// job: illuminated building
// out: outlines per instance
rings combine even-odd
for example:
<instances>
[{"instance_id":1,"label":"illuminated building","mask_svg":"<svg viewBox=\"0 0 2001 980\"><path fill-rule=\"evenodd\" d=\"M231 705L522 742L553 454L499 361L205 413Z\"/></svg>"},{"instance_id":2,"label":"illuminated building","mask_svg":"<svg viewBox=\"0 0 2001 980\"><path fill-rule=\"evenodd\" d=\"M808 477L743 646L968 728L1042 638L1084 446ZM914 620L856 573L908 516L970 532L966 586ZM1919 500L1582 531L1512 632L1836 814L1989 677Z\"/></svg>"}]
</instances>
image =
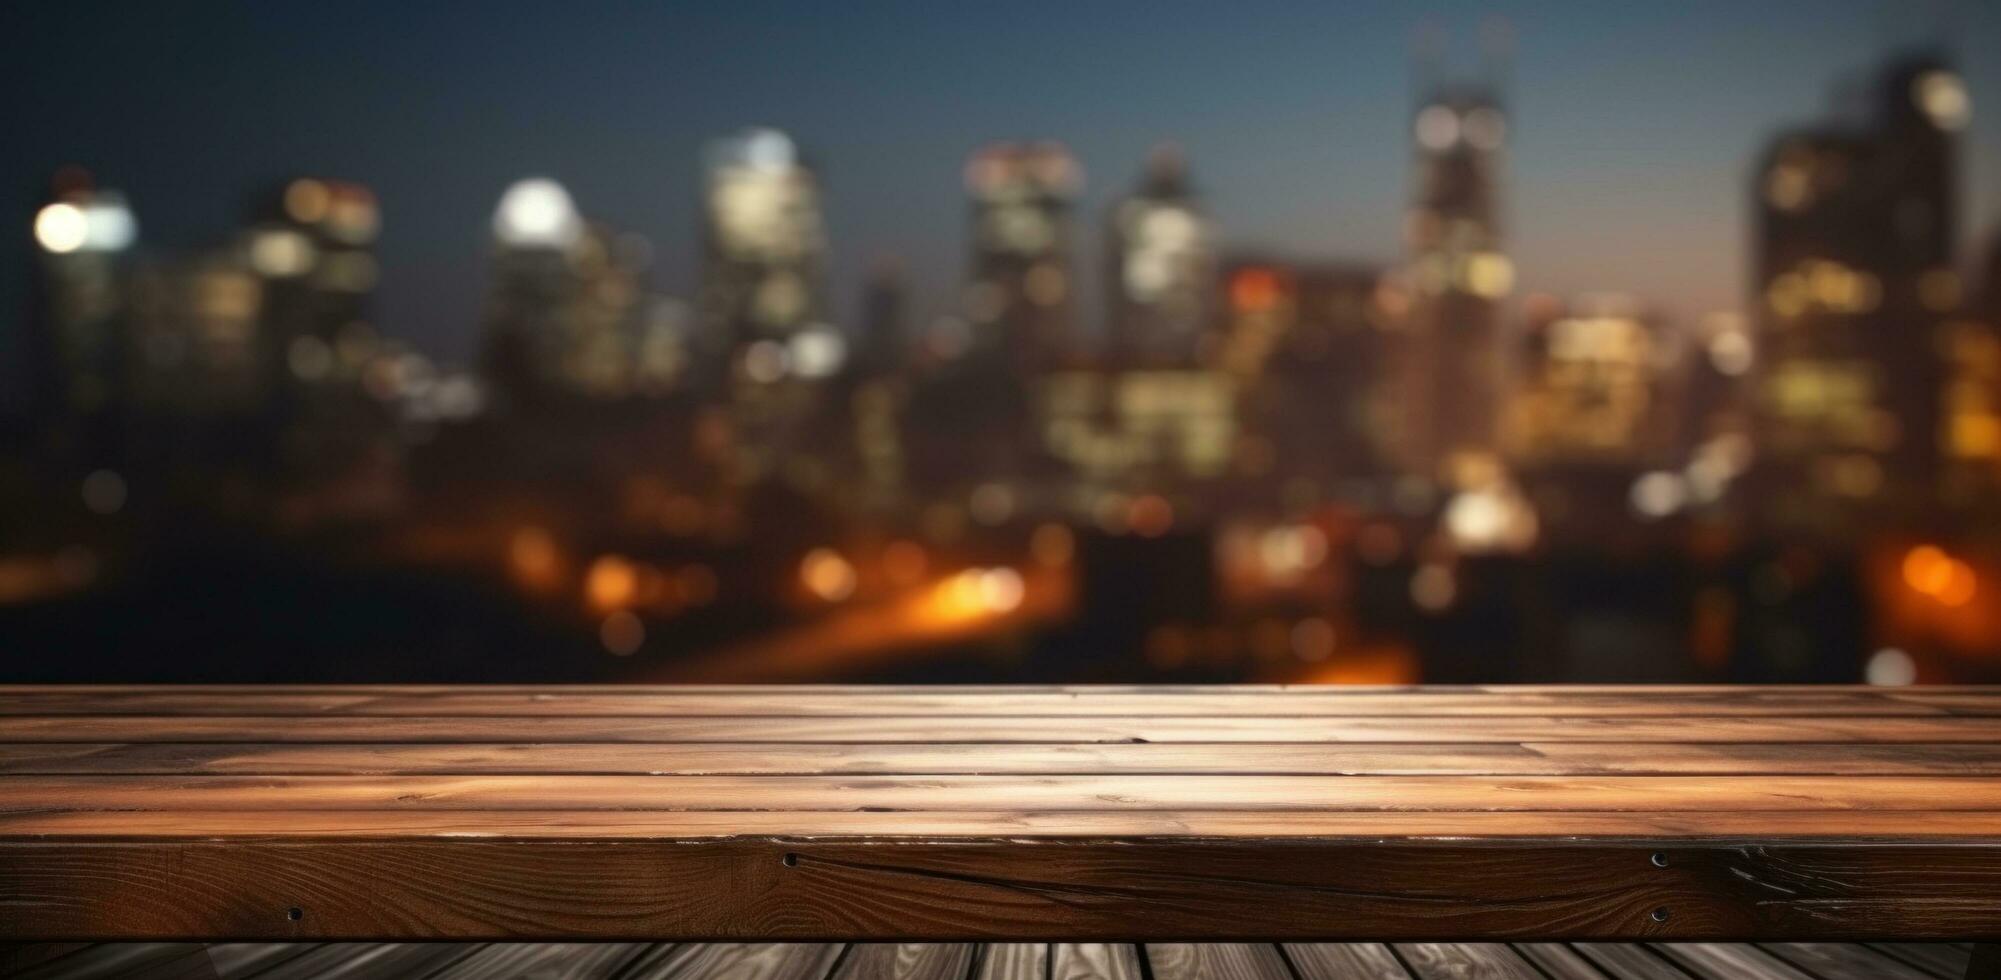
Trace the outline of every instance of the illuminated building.
<instances>
[{"instance_id":1,"label":"illuminated building","mask_svg":"<svg viewBox=\"0 0 2001 980\"><path fill-rule=\"evenodd\" d=\"M134 276L132 307L132 339L135 352L134 403L139 414L157 420L248 422L268 416L274 381L270 341L263 331L265 283L239 248L207 250L143 267Z\"/></svg>"},{"instance_id":2,"label":"illuminated building","mask_svg":"<svg viewBox=\"0 0 2001 980\"><path fill-rule=\"evenodd\" d=\"M1205 342L1205 361L1238 380L1242 433L1237 460L1243 475L1270 482L1272 477L1304 477L1325 483L1378 473L1388 449L1386 416L1393 411L1381 381L1386 343L1399 327L1406 297L1392 277L1373 265L1306 265L1247 258L1226 262L1222 277L1222 310L1215 333Z\"/></svg>"},{"instance_id":3,"label":"illuminated building","mask_svg":"<svg viewBox=\"0 0 2001 980\"><path fill-rule=\"evenodd\" d=\"M1946 324L1943 348L1946 359L1946 387L1942 397L1942 430L1939 437L1947 466L1943 481L1945 493L1954 502L1991 501L1995 487L2001 484L2001 238L1990 247L1980 288L1966 290L1962 312Z\"/></svg>"},{"instance_id":4,"label":"illuminated building","mask_svg":"<svg viewBox=\"0 0 2001 980\"><path fill-rule=\"evenodd\" d=\"M1060 361L1073 344L1072 205L1082 186L1082 170L1066 148L1056 143L992 144L972 154L964 174L971 199L972 252L965 303L976 352L1000 352L1023 366L1045 366Z\"/></svg>"},{"instance_id":5,"label":"illuminated building","mask_svg":"<svg viewBox=\"0 0 2001 980\"><path fill-rule=\"evenodd\" d=\"M1047 452L1073 469L1080 483L1091 489L1175 488L1223 476L1229 465L1236 430L1235 383L1226 373L1207 370L1138 370L1115 372L1064 369L1040 377L1036 405Z\"/></svg>"},{"instance_id":6,"label":"illuminated building","mask_svg":"<svg viewBox=\"0 0 2001 980\"><path fill-rule=\"evenodd\" d=\"M1503 431L1508 458L1524 467L1576 464L1607 464L1635 467L1662 460L1672 451L1675 432L1674 377L1669 373L1680 353L1657 321L1643 312L1631 298L1615 295L1585 296L1565 309L1558 303L1528 312L1519 366L1507 403Z\"/></svg>"},{"instance_id":7,"label":"illuminated building","mask_svg":"<svg viewBox=\"0 0 2001 980\"><path fill-rule=\"evenodd\" d=\"M354 377L362 368L375 333L368 323L369 305L379 279L378 264L372 250L382 222L375 194L357 183L299 177L256 199L241 244L247 265L263 284L263 327L272 355L283 359L284 369L276 371L285 389Z\"/></svg>"},{"instance_id":8,"label":"illuminated building","mask_svg":"<svg viewBox=\"0 0 2001 980\"><path fill-rule=\"evenodd\" d=\"M127 258L137 238L137 221L119 193L92 187L86 174L67 171L58 177L55 197L37 212L32 229L38 260L31 334L35 414L74 449L90 452L101 450L123 389L127 300Z\"/></svg>"},{"instance_id":9,"label":"illuminated building","mask_svg":"<svg viewBox=\"0 0 2001 980\"><path fill-rule=\"evenodd\" d=\"M1405 230L1411 308L1401 344L1398 399L1404 423L1398 441L1405 466L1423 475L1440 475L1466 459L1487 456L1493 451L1500 379L1499 338L1500 304L1513 290L1515 269L1502 248L1500 225L1500 169L1508 120L1493 85L1485 83L1437 84L1422 93L1411 121L1414 153L1413 188Z\"/></svg>"},{"instance_id":10,"label":"illuminated building","mask_svg":"<svg viewBox=\"0 0 2001 980\"><path fill-rule=\"evenodd\" d=\"M1752 193L1757 220L1753 303L1758 312L1760 359L1757 400L1761 452L1773 475L1831 498L1868 498L1886 490L1929 488L1938 472L1943 371L1941 324L1960 302L1954 262L1957 134L1970 113L1965 87L1943 60L1922 54L1893 61L1877 76L1868 113L1781 135L1761 159Z\"/></svg>"},{"instance_id":11,"label":"illuminated building","mask_svg":"<svg viewBox=\"0 0 2001 980\"><path fill-rule=\"evenodd\" d=\"M652 248L637 235L620 235L582 218L562 185L543 177L517 181L504 194L494 215L494 280L488 303L483 358L488 378L504 399L516 406L530 406L556 398L610 398L667 391L675 386L687 364L687 315L680 303L647 294L644 282Z\"/></svg>"},{"instance_id":12,"label":"illuminated building","mask_svg":"<svg viewBox=\"0 0 2001 980\"><path fill-rule=\"evenodd\" d=\"M1215 280L1212 226L1198 208L1188 183L1185 164L1178 151L1170 147L1155 150L1137 189L1112 207L1107 228L1107 276L1111 338L1115 350L1122 358L1145 363L1191 363L1212 317Z\"/></svg>"},{"instance_id":13,"label":"illuminated building","mask_svg":"<svg viewBox=\"0 0 2001 980\"><path fill-rule=\"evenodd\" d=\"M704 262L698 303L703 341L711 353L728 357L733 382L762 386L790 377L816 378L831 375L845 359L845 339L827 322L824 276L826 245L818 179L786 135L770 129L752 129L710 144L705 154L704 215Z\"/></svg>"}]
</instances>

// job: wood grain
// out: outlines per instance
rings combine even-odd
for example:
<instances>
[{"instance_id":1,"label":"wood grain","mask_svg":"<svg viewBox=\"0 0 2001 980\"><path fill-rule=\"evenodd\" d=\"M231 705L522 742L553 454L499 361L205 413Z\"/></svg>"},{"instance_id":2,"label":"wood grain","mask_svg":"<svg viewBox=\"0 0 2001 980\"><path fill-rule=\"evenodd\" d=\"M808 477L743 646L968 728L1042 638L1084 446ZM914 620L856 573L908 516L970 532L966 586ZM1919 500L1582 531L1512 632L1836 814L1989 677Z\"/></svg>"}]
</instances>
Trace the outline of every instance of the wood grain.
<instances>
[{"instance_id":1,"label":"wood grain","mask_svg":"<svg viewBox=\"0 0 2001 980\"><path fill-rule=\"evenodd\" d=\"M0 687L0 939L452 940L694 942L546 953L510 946L398 949L340 960L356 969L528 973L554 961L616 975L885 976L1216 974L1438 973L1448 961L1497 976L1680 970L1656 953L1617 965L1568 939L1823 941L1989 938L2001 923L2001 688L1793 688L831 687L74 686ZM1714 945L1683 952L1682 964L1827 974L1817 946ZM1074 946L1098 940L1261 942L1236 948ZM1856 960L1888 972L1928 969L1887 949ZM271 971L328 967L339 952L313 950ZM814 947L710 946L713 940L834 942ZM1516 948L1465 942L1537 939Z\"/></svg>"},{"instance_id":2,"label":"wood grain","mask_svg":"<svg viewBox=\"0 0 2001 980\"><path fill-rule=\"evenodd\" d=\"M644 953L621 973L620 980L700 980L711 977L729 977L735 980L824 980L845 949L843 944L781 943L691 943L656 946Z\"/></svg>"},{"instance_id":3,"label":"wood grain","mask_svg":"<svg viewBox=\"0 0 2001 980\"><path fill-rule=\"evenodd\" d=\"M1875 936L1965 939L1998 934L2001 917L1988 886L2001 871L2001 846L1883 845L1685 845L1655 868L1643 842L1399 843L1378 840L1262 842L1047 841L1028 848L1004 841L875 843L725 840L712 843L455 840L449 844L232 840L177 843L24 845L0 849L1 938L161 938L217 933L248 939L428 938L649 940L818 939L857 935L903 940L1060 938L1222 941L1287 936L1328 940L1492 938L1681 939L1745 934L1799 941Z\"/></svg>"},{"instance_id":4,"label":"wood grain","mask_svg":"<svg viewBox=\"0 0 2001 980\"><path fill-rule=\"evenodd\" d=\"M964 811L1063 810L1387 811L1432 812L1551 811L1643 812L1762 811L2001 811L2001 781L1975 777L1649 776L1463 778L1436 776L1175 776L1125 774L1088 776L450 776L10 776L0 812L75 810L537 810Z\"/></svg>"},{"instance_id":5,"label":"wood grain","mask_svg":"<svg viewBox=\"0 0 2001 980\"><path fill-rule=\"evenodd\" d=\"M1409 980L1410 975L1387 946L1379 943L1287 943L1282 947L1287 959L1302 980Z\"/></svg>"},{"instance_id":6,"label":"wood grain","mask_svg":"<svg viewBox=\"0 0 2001 980\"><path fill-rule=\"evenodd\" d=\"M391 691L377 694L132 692L0 693L0 715L288 716L557 717L668 717L1015 716L1048 717L1129 716L1167 717L1424 716L1634 717L1805 716L1937 716L1948 712L1997 714L2001 698L1940 695L1936 703L1872 692L1728 691L1723 693L1615 694L1536 692L1426 692L1388 696L1321 687L1275 695L1258 693L1163 694L1141 691L1097 693L969 692L943 688L928 692L857 693L836 698L756 691L708 692L693 688L646 694L560 691L497 693Z\"/></svg>"},{"instance_id":7,"label":"wood grain","mask_svg":"<svg viewBox=\"0 0 2001 980\"><path fill-rule=\"evenodd\" d=\"M1146 952L1152 975L1159 980L1290 980L1291 972L1276 948L1266 944L1204 944L1160 943L1147 945Z\"/></svg>"},{"instance_id":8,"label":"wood grain","mask_svg":"<svg viewBox=\"0 0 2001 980\"><path fill-rule=\"evenodd\" d=\"M0 743L0 775L234 774L239 775L510 775L514 774L759 775L1096 774L1447 775L2001 775L2001 744L1950 744L1422 743L1278 743L981 744L885 745L770 743L504 743L461 745L418 744L170 743Z\"/></svg>"},{"instance_id":9,"label":"wood grain","mask_svg":"<svg viewBox=\"0 0 2001 980\"><path fill-rule=\"evenodd\" d=\"M23 715L0 717L0 742L435 742L458 743L559 742L787 742L824 743L1389 742L1436 743L1629 742L1734 743L1742 742L2001 743L2001 719L1980 717L1848 717L1442 718L1279 716L1241 717L1044 717L848 716L806 717L503 717Z\"/></svg>"}]
</instances>

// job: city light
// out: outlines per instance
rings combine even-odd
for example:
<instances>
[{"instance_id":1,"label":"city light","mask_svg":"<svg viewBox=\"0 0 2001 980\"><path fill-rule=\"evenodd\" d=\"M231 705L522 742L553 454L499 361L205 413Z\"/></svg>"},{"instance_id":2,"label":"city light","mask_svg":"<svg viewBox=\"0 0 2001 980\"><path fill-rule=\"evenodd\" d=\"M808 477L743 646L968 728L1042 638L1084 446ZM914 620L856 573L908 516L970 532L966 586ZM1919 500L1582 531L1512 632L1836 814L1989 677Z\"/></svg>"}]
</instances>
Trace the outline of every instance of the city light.
<instances>
[{"instance_id":1,"label":"city light","mask_svg":"<svg viewBox=\"0 0 2001 980\"><path fill-rule=\"evenodd\" d=\"M444 168L452 144L412 155L357 129L339 105L299 117L340 131L228 145L254 164L353 137L368 181L289 171L219 188L181 159L118 177L149 210L143 248L128 199L74 166L49 174L24 229L22 386L0 423L17 437L0 498L34 533L0 552L0 601L35 602L95 589L84 608L173 624L177 651L219 622L221 657L269 647L243 608L304 635L321 607L364 629L301 637L300 670L343 661L314 643L523 649L461 671L532 671L568 653L580 680L663 680L764 670L865 679L889 653L930 660L908 676L1122 681L1121 672L1250 683L1393 678L1457 683L1478 664L1499 673L1862 681L1992 680L2001 666L2001 604L1992 588L2001 502L2001 228L1971 205L1987 199L1969 83L1943 52L1910 47L1836 85L1832 107L1769 91L1769 120L1702 129L1704 171L1682 172L1690 154L1580 154L1634 117L1682 125L1705 105L1567 120L1550 71L1419 58L1409 86L1340 121L1342 138L1399 172L1332 208L1346 170L1286 149L1283 113L1270 146L1193 129L1190 153L1122 123L1110 142L1068 117L1043 121L1078 141L980 139L1037 125L974 105L947 132L890 141L878 127L911 125L892 99L847 119L838 104L787 105L783 87L703 81L713 112L632 118L531 110L520 118L553 125L536 155L584 167L593 211L523 158ZM30 160L74 153L128 169L147 161L108 129L77 147L31 147ZM219 596L156 611L183 568ZM1560 187L1566 153L1607 175ZM799 128L690 128L766 116ZM51 602L45 621L72 627L88 615ZM39 643L43 609L14 627ZM569 147L576 118L602 129Z\"/></svg>"},{"instance_id":2,"label":"city light","mask_svg":"<svg viewBox=\"0 0 2001 980\"><path fill-rule=\"evenodd\" d=\"M799 572L801 582L811 594L826 602L838 602L854 594L857 582L856 570L849 561L833 550L822 548L807 553L800 563Z\"/></svg>"},{"instance_id":3,"label":"city light","mask_svg":"<svg viewBox=\"0 0 2001 980\"><path fill-rule=\"evenodd\" d=\"M37 215L34 226L36 240L44 250L58 255L78 251L85 243L88 235L87 220L81 208L69 203L56 203L44 207Z\"/></svg>"},{"instance_id":4,"label":"city light","mask_svg":"<svg viewBox=\"0 0 2001 980\"><path fill-rule=\"evenodd\" d=\"M492 221L495 238L504 245L517 248L542 248L564 250L574 245L582 235L582 222L568 193L559 183L547 178L529 178L513 183L502 196Z\"/></svg>"}]
</instances>

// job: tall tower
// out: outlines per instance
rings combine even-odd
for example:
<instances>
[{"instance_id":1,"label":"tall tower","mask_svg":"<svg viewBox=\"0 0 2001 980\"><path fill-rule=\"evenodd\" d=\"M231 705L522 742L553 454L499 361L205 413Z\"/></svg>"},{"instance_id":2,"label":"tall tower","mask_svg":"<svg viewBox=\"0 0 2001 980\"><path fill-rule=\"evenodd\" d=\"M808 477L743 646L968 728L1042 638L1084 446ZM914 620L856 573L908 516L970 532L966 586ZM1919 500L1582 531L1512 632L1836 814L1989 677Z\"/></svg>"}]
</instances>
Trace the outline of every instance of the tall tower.
<instances>
[{"instance_id":1,"label":"tall tower","mask_svg":"<svg viewBox=\"0 0 2001 980\"><path fill-rule=\"evenodd\" d=\"M1121 356L1143 362L1191 362L1195 356L1204 330L1209 326L1214 305L1215 263L1212 227L1198 206L1188 181L1185 162L1177 148L1166 146L1154 150L1136 189L1112 207L1107 228L1107 279L1113 347Z\"/></svg>"},{"instance_id":2,"label":"tall tower","mask_svg":"<svg viewBox=\"0 0 2001 980\"><path fill-rule=\"evenodd\" d=\"M1893 59L1877 74L1866 113L1786 133L1772 143L1760 163L1753 192L1757 239L1752 302L1761 334L1758 398L1761 449L1772 473L1784 473L1785 485L1826 497L1869 498L1883 491L1931 487L1940 455L1941 325L1961 301L1955 260L1957 135L1971 114L1966 88L1942 57L1923 52Z\"/></svg>"},{"instance_id":3,"label":"tall tower","mask_svg":"<svg viewBox=\"0 0 2001 980\"><path fill-rule=\"evenodd\" d=\"M367 317L380 273L373 250L381 225L378 201L371 189L353 182L302 177L277 186L253 200L242 243L247 264L261 281L263 342L274 373L280 381L275 390L286 398L320 382L354 379L364 363L357 350L375 336Z\"/></svg>"},{"instance_id":4,"label":"tall tower","mask_svg":"<svg viewBox=\"0 0 2001 980\"><path fill-rule=\"evenodd\" d=\"M838 365L846 344L827 322L824 270L827 250L818 178L801 159L791 138L773 129L752 129L711 143L705 154L704 212L705 252L699 303L705 344L729 358L733 380L766 383L793 375L822 373L829 359Z\"/></svg>"},{"instance_id":5,"label":"tall tower","mask_svg":"<svg viewBox=\"0 0 2001 980\"><path fill-rule=\"evenodd\" d=\"M53 199L37 213L32 230L38 254L32 333L34 411L40 423L70 450L89 453L105 448L125 381L126 329L129 295L126 261L137 234L136 223L121 194L94 187L81 171L66 171L57 178Z\"/></svg>"},{"instance_id":6,"label":"tall tower","mask_svg":"<svg viewBox=\"0 0 2001 980\"><path fill-rule=\"evenodd\" d=\"M1044 366L1059 361L1075 340L1072 277L1073 242L1072 205L1082 186L1082 170L1068 149L1057 143L998 143L977 150L968 161L965 180L971 200L972 246L966 304L977 350L1003 352L1022 367Z\"/></svg>"},{"instance_id":7,"label":"tall tower","mask_svg":"<svg viewBox=\"0 0 2001 980\"><path fill-rule=\"evenodd\" d=\"M1411 297L1399 398L1404 408L1403 463L1414 472L1429 476L1447 475L1462 463L1493 456L1499 391L1501 302L1512 292L1515 269L1503 249L1501 226L1501 165L1509 125L1491 64L1476 80L1422 79L1411 123L1413 146L1412 196L1405 225L1407 273Z\"/></svg>"}]
</instances>

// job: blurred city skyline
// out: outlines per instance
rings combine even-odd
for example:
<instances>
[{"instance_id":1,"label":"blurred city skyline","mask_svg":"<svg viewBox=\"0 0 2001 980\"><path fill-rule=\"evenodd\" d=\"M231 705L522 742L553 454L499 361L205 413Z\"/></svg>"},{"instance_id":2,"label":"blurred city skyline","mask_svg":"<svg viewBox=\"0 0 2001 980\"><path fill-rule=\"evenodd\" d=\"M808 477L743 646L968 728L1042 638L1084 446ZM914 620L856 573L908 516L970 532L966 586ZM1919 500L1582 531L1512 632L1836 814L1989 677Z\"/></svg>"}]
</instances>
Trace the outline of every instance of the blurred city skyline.
<instances>
[{"instance_id":1,"label":"blurred city skyline","mask_svg":"<svg viewBox=\"0 0 2001 980\"><path fill-rule=\"evenodd\" d=\"M1510 114L1502 234L1519 275L1516 294L1626 291L1685 323L1709 311L1741 309L1750 276L1746 200L1761 149L1774 132L1823 117L1842 78L1863 78L1886 48L1944 36L1977 106L2001 104L2001 65L1978 38L2001 38L2001 11L1971 3L1918 13L1863 3L1690 4L1648 12L1569 4L1273 5L1248 9L1110 4L1074 9L1024 4L957 12L900 5L853 17L788 3L674 11L620 7L558 12L257 8L191 16L175 7L12 9L14 112L32 138L0 165L0 208L32 214L55 167L78 163L130 197L144 250L179 251L225 239L240 214L245 190L303 171L363 181L384 201L377 326L435 356L467 364L478 342L491 246L485 233L500 192L524 175L562 180L585 215L646 236L655 248L653 286L690 296L700 264L700 146L751 123L788 130L819 173L828 230L832 320L852 333L866 268L888 255L910 268L911 312L920 322L957 308L965 261L964 154L993 138L1048 138L1067 144L1086 170L1077 254L1099 253L1103 210L1131 187L1155 143L1178 143L1227 251L1386 262L1402 252L1415 37L1428 21L1448 39L1447 73L1477 69L1476 33L1487 16L1506 17L1516 40L1502 91ZM1976 118L1963 143L1963 255L1983 255L2001 200L2001 130ZM0 262L0 301L21 310L31 241L10 235ZM1101 323L1095 276L1082 276L1083 324ZM7 330L0 353L19 353L20 330Z\"/></svg>"}]
</instances>

